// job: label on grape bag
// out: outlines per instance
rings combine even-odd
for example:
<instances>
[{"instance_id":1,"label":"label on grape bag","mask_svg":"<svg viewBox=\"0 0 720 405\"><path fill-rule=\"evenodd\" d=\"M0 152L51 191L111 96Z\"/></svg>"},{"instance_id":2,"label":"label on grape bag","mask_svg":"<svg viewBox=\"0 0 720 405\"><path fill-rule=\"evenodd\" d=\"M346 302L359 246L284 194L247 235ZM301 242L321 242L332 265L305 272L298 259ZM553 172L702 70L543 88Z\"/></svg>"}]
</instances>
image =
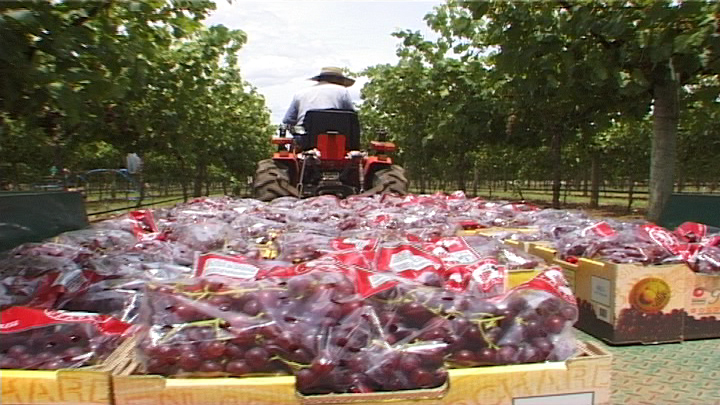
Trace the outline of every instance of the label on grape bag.
<instances>
[{"instance_id":1,"label":"label on grape bag","mask_svg":"<svg viewBox=\"0 0 720 405\"><path fill-rule=\"evenodd\" d=\"M716 235L718 236L707 237L702 240L701 243L702 246L711 247L720 247L720 235Z\"/></svg>"},{"instance_id":2,"label":"label on grape bag","mask_svg":"<svg viewBox=\"0 0 720 405\"><path fill-rule=\"evenodd\" d=\"M472 290L483 293L488 293L503 292L505 284L507 271L505 266L499 264L495 258L486 258L467 265L458 265L450 267L445 271L446 284L446 288L455 291L462 292Z\"/></svg>"},{"instance_id":3,"label":"label on grape bag","mask_svg":"<svg viewBox=\"0 0 720 405\"><path fill-rule=\"evenodd\" d=\"M675 255L680 245L680 242L676 236L672 233L666 229L656 225L650 224L642 225L641 228L645 233L646 231L648 237L653 241L664 248L669 252Z\"/></svg>"},{"instance_id":4,"label":"label on grape bag","mask_svg":"<svg viewBox=\"0 0 720 405\"><path fill-rule=\"evenodd\" d=\"M443 263L439 258L415 246L406 244L393 247L383 247L378 250L374 270L381 272L390 272L407 278L416 279L421 274L425 272L430 272L439 273L443 268Z\"/></svg>"},{"instance_id":5,"label":"label on grape bag","mask_svg":"<svg viewBox=\"0 0 720 405\"><path fill-rule=\"evenodd\" d=\"M378 243L378 238L366 239L344 238L336 238L331 241L331 247L336 250L357 250L364 251L373 250L377 247Z\"/></svg>"},{"instance_id":6,"label":"label on grape bag","mask_svg":"<svg viewBox=\"0 0 720 405\"><path fill-rule=\"evenodd\" d=\"M365 251L346 251L328 254L327 256L331 257L341 263L345 265L350 265L370 269L375 258L375 250L367 250Z\"/></svg>"},{"instance_id":7,"label":"label on grape bag","mask_svg":"<svg viewBox=\"0 0 720 405\"><path fill-rule=\"evenodd\" d=\"M706 225L694 222L684 222L675 229L673 233L677 236L683 240L687 242L700 242L707 234L707 227Z\"/></svg>"},{"instance_id":8,"label":"label on grape bag","mask_svg":"<svg viewBox=\"0 0 720 405\"><path fill-rule=\"evenodd\" d=\"M259 267L249 262L249 260L241 256L230 256L210 253L198 256L195 265L195 277L201 277L214 275L219 276L243 280L254 280L260 271Z\"/></svg>"},{"instance_id":9,"label":"label on grape bag","mask_svg":"<svg viewBox=\"0 0 720 405\"><path fill-rule=\"evenodd\" d=\"M375 272L361 268L353 267L351 272L347 273L348 276L354 279L357 292L362 298L366 298L378 293L392 288L401 282L395 274L387 272Z\"/></svg>"},{"instance_id":10,"label":"label on grape bag","mask_svg":"<svg viewBox=\"0 0 720 405\"><path fill-rule=\"evenodd\" d=\"M516 291L529 290L538 290L548 292L562 299L571 304L576 305L576 299L565 278L562 269L556 266L552 266L547 269L530 280L511 289L500 297L492 298L501 301L511 294Z\"/></svg>"},{"instance_id":11,"label":"label on grape bag","mask_svg":"<svg viewBox=\"0 0 720 405\"><path fill-rule=\"evenodd\" d=\"M678 245L674 247L674 254L678 256L682 260L691 264L695 257L702 247L702 245L697 243L683 243Z\"/></svg>"},{"instance_id":12,"label":"label on grape bag","mask_svg":"<svg viewBox=\"0 0 720 405\"><path fill-rule=\"evenodd\" d=\"M600 237L611 237L617 235L617 233L608 223L604 221L600 221L590 226L585 228L580 232L581 236L585 237L589 235L589 234L593 234Z\"/></svg>"},{"instance_id":13,"label":"label on grape bag","mask_svg":"<svg viewBox=\"0 0 720 405\"><path fill-rule=\"evenodd\" d=\"M477 263L482 259L478 253L471 247L467 243L462 237L445 237L432 244L425 244L424 248L440 259L444 266L468 265Z\"/></svg>"},{"instance_id":14,"label":"label on grape bag","mask_svg":"<svg viewBox=\"0 0 720 405\"><path fill-rule=\"evenodd\" d=\"M161 238L162 234L156 224L151 210L138 210L136 211L131 211L128 215L133 221L133 231L139 242L153 240Z\"/></svg>"},{"instance_id":15,"label":"label on grape bag","mask_svg":"<svg viewBox=\"0 0 720 405\"><path fill-rule=\"evenodd\" d=\"M0 334L13 333L21 332L26 330L45 326L61 324L91 324L96 326L102 334L111 335L117 335L125 333L131 325L110 316L93 313L51 310L46 310L27 307L18 306L12 307L0 312Z\"/></svg>"}]
</instances>

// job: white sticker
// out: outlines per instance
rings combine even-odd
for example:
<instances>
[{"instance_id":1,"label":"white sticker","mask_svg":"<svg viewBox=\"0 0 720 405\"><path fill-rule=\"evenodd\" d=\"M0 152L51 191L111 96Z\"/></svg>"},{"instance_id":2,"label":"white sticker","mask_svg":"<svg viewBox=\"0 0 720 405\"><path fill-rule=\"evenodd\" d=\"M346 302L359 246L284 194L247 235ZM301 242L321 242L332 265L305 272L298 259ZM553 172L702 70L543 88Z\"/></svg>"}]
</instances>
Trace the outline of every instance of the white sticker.
<instances>
[{"instance_id":1,"label":"white sticker","mask_svg":"<svg viewBox=\"0 0 720 405\"><path fill-rule=\"evenodd\" d=\"M391 281L395 280L394 277L386 275L380 274L375 274L368 277L368 280L372 288L376 288L381 285L389 281Z\"/></svg>"},{"instance_id":2,"label":"white sticker","mask_svg":"<svg viewBox=\"0 0 720 405\"><path fill-rule=\"evenodd\" d=\"M440 259L444 262L456 263L461 264L470 264L478 261L480 259L469 250L460 250L462 251L457 251L449 253L445 256Z\"/></svg>"},{"instance_id":3,"label":"white sticker","mask_svg":"<svg viewBox=\"0 0 720 405\"><path fill-rule=\"evenodd\" d=\"M563 394L531 397L513 398L513 405L594 405L594 392L582 392L584 393Z\"/></svg>"},{"instance_id":4,"label":"white sticker","mask_svg":"<svg viewBox=\"0 0 720 405\"><path fill-rule=\"evenodd\" d=\"M55 281L52 285L59 285L64 287L69 292L76 292L88 281L81 270L71 270L73 271L66 272L60 275Z\"/></svg>"},{"instance_id":5,"label":"white sticker","mask_svg":"<svg viewBox=\"0 0 720 405\"><path fill-rule=\"evenodd\" d=\"M592 276L591 279L591 300L595 302L603 305L610 306L611 290L611 285L610 280L603 278Z\"/></svg>"},{"instance_id":6,"label":"white sticker","mask_svg":"<svg viewBox=\"0 0 720 405\"><path fill-rule=\"evenodd\" d=\"M350 238L346 238L344 239L343 239L342 243L352 245L358 250L362 250L372 242L369 240L358 239Z\"/></svg>"},{"instance_id":7,"label":"white sticker","mask_svg":"<svg viewBox=\"0 0 720 405\"><path fill-rule=\"evenodd\" d=\"M420 270L430 266L435 268L439 267L436 263L424 257L414 254L408 250L404 250L392 255L388 267L394 272L398 273L410 270Z\"/></svg>"},{"instance_id":8,"label":"white sticker","mask_svg":"<svg viewBox=\"0 0 720 405\"><path fill-rule=\"evenodd\" d=\"M611 316L611 312L609 308L609 307L603 305L597 304L594 307L594 308L596 315L597 318L608 323L612 323Z\"/></svg>"},{"instance_id":9,"label":"white sticker","mask_svg":"<svg viewBox=\"0 0 720 405\"><path fill-rule=\"evenodd\" d=\"M259 271L258 267L248 264L227 260L220 258L209 258L204 264L203 275L217 275L241 279L254 279Z\"/></svg>"}]
</instances>

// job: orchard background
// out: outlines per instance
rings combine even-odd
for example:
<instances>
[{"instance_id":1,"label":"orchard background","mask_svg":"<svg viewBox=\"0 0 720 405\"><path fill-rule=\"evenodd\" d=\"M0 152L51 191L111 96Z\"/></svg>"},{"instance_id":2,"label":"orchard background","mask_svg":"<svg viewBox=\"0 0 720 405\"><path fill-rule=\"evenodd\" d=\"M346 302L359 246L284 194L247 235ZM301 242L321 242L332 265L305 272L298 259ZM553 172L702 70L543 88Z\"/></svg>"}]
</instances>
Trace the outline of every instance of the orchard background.
<instances>
[{"instance_id":1,"label":"orchard background","mask_svg":"<svg viewBox=\"0 0 720 405\"><path fill-rule=\"evenodd\" d=\"M555 207L583 204L593 209L607 204L657 220L671 192L720 193L720 97L720 3L715 1L541 2L486 1L462 2L451 0L426 15L427 24L438 34L434 41L408 30L396 31L398 64L371 66L353 75L368 77L359 111L366 142L383 128L400 148L395 159L406 168L412 193L463 190L470 196L545 201ZM202 22L214 7L211 1L77 1L0 1L0 188L8 191L79 188L85 193L91 213L220 193L248 196L247 180L254 172L256 162L269 156L275 127L263 97L242 76L237 54L246 41L246 33L221 26L206 27ZM137 153L144 161L143 169L133 174L122 170L128 153Z\"/></svg>"}]
</instances>

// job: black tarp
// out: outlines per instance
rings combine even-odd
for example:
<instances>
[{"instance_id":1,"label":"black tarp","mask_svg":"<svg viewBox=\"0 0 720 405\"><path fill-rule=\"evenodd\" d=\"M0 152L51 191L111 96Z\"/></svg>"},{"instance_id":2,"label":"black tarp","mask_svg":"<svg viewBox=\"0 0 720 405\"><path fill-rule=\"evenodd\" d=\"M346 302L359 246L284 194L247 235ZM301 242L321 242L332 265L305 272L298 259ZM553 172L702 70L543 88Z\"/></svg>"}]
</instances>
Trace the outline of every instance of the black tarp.
<instances>
[{"instance_id":1,"label":"black tarp","mask_svg":"<svg viewBox=\"0 0 720 405\"><path fill-rule=\"evenodd\" d=\"M0 251L7 250L26 242L37 242L57 235L66 231L81 229L89 226L83 196L78 192L69 192L59 191L55 192L0 192Z\"/></svg>"},{"instance_id":2,"label":"black tarp","mask_svg":"<svg viewBox=\"0 0 720 405\"><path fill-rule=\"evenodd\" d=\"M720 228L720 195L695 194L685 193L678 193L671 195L662 213L658 224L668 229L675 229L678 225L688 221L702 223L716 228Z\"/></svg>"}]
</instances>

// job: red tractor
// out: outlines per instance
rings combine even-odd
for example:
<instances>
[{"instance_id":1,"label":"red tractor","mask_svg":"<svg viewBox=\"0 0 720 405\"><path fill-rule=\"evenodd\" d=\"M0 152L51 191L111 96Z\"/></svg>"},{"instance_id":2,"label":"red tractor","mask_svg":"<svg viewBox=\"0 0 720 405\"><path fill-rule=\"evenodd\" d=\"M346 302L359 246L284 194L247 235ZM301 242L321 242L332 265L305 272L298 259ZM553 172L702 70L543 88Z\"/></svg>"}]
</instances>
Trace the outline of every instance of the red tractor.
<instances>
[{"instance_id":1,"label":"red tractor","mask_svg":"<svg viewBox=\"0 0 720 405\"><path fill-rule=\"evenodd\" d=\"M305 197L330 194L342 198L356 194L370 195L380 193L407 194L407 181L402 167L393 164L391 158L387 154L395 150L395 144L383 140L371 141L370 154L360 150L360 127L356 112L341 110L311 110L306 113L304 120L304 131L296 131L293 137L285 137L285 131L281 129L280 136L273 138L273 144L278 145L278 151L274 153L273 158L259 161L253 184L254 197L264 201L286 196Z\"/></svg>"}]
</instances>

